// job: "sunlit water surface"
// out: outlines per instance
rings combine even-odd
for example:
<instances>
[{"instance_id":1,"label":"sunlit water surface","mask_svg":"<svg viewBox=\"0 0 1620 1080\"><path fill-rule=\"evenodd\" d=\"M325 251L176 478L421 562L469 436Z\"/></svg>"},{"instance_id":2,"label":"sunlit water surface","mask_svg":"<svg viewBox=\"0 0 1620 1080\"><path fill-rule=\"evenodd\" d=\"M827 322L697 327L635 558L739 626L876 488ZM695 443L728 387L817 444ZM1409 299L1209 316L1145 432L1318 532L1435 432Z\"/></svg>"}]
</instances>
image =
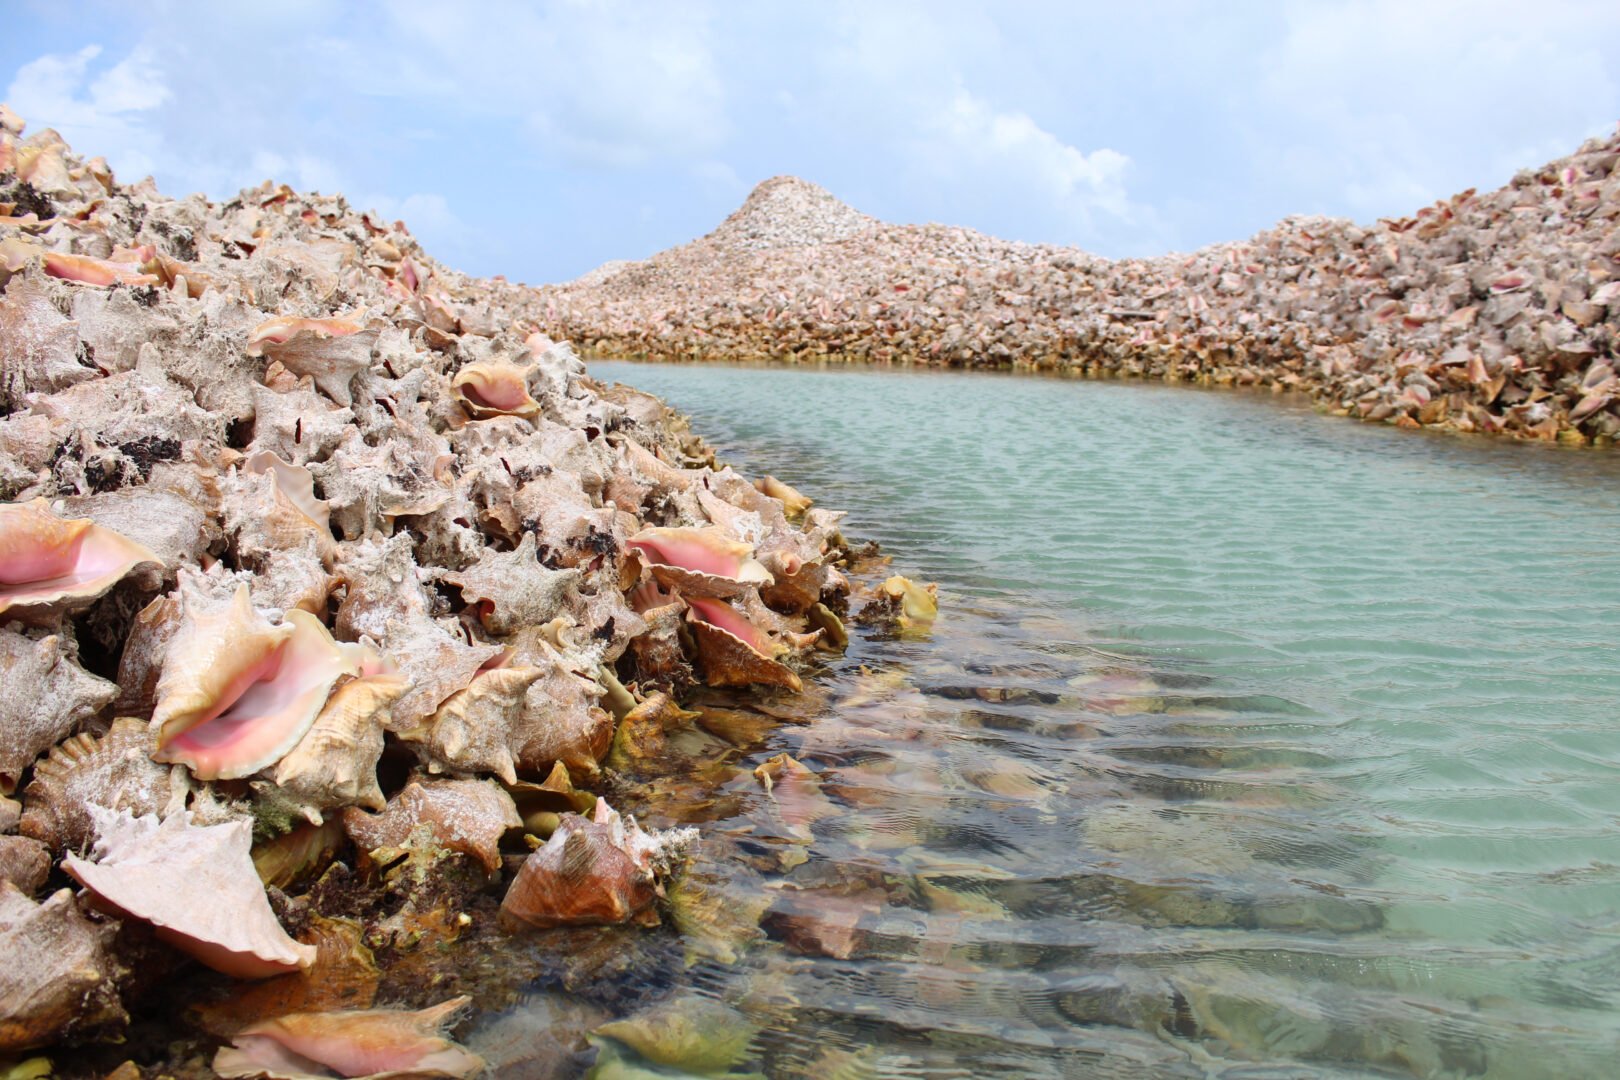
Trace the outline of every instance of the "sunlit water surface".
<instances>
[{"instance_id":1,"label":"sunlit water surface","mask_svg":"<svg viewBox=\"0 0 1620 1080\"><path fill-rule=\"evenodd\" d=\"M811 683L809 701L724 742L711 722L679 743L722 797L683 807L678 784L641 802L653 822L697 821L707 838L685 887L684 963L675 994L731 1004L755 1033L728 1068L786 1076L1613 1076L1620 1042L1620 647L1620 456L1425 436L1324 417L1284 401L1134 384L938 373L596 364L591 373L663 396L743 472L775 475L849 513L846 535L880 542L901 573L940 584L941 616L931 635L890 641L859 637ZM785 749L818 773L821 795L790 813L761 792L751 768Z\"/></svg>"}]
</instances>

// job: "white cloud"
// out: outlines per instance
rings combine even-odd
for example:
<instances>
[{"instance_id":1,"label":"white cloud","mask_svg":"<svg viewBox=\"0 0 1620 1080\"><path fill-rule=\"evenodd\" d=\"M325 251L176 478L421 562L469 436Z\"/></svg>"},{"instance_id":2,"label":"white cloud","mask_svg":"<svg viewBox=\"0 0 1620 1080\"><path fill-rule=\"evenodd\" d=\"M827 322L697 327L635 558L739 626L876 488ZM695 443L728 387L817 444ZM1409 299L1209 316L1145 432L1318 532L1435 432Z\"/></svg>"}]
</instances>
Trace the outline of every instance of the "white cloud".
<instances>
[{"instance_id":1,"label":"white cloud","mask_svg":"<svg viewBox=\"0 0 1620 1080\"><path fill-rule=\"evenodd\" d=\"M537 140L569 162L591 167L634 168L654 161L703 159L730 135L724 86L711 44L711 16L704 4L643 5L614 0L533 5L509 3L483 8L478 19L447 19L440 2L393 3L384 9L404 54L425 54L439 93L460 103L470 112L522 118Z\"/></svg>"},{"instance_id":2,"label":"white cloud","mask_svg":"<svg viewBox=\"0 0 1620 1080\"><path fill-rule=\"evenodd\" d=\"M149 115L167 102L171 96L151 53L139 47L91 80L89 70L104 50L94 43L72 53L43 55L21 67L6 90L6 99L17 113L36 126L47 124L56 128L69 143L106 157L116 171L138 177L154 171L163 154L162 141L151 125Z\"/></svg>"},{"instance_id":3,"label":"white cloud","mask_svg":"<svg viewBox=\"0 0 1620 1080\"><path fill-rule=\"evenodd\" d=\"M1004 178L1007 183L1031 188L1087 228L1098 211L1129 221L1134 214L1126 194L1125 177L1130 159L1112 149L1100 148L1087 154L1042 128L1024 111L996 111L988 102L965 90L958 90L934 117L929 129L938 142L923 145L933 167L955 172L986 171Z\"/></svg>"},{"instance_id":4,"label":"white cloud","mask_svg":"<svg viewBox=\"0 0 1620 1080\"><path fill-rule=\"evenodd\" d=\"M1528 6L1516 0L1368 0L1291 4L1280 41L1259 57L1256 111L1261 120L1249 133L1255 152L1309 191L1337 193L1360 217L1403 212L1472 184L1487 188L1504 182L1517 170L1569 153L1582 138L1611 128L1620 96L1608 45L1620 31L1620 6L1583 0L1540 0Z\"/></svg>"}]
</instances>

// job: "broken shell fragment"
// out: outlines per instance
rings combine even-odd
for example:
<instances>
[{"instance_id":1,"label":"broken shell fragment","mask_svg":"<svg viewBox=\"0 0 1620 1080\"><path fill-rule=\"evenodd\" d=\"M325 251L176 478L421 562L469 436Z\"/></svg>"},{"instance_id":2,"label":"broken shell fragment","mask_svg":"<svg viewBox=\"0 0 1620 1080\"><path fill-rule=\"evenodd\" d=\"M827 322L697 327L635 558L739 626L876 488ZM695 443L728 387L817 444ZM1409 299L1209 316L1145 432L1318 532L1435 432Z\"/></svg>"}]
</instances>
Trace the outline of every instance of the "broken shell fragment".
<instances>
[{"instance_id":1,"label":"broken shell fragment","mask_svg":"<svg viewBox=\"0 0 1620 1080\"><path fill-rule=\"evenodd\" d=\"M246 819L213 826L193 826L190 812L177 813L160 822L155 815L136 816L93 807L90 811L98 832L90 860L68 854L62 867L116 915L152 924L159 937L213 969L237 978L260 978L308 967L317 950L290 939L273 915L250 854L252 826Z\"/></svg>"},{"instance_id":2,"label":"broken shell fragment","mask_svg":"<svg viewBox=\"0 0 1620 1080\"><path fill-rule=\"evenodd\" d=\"M506 415L534 419L540 414L541 406L529 393L527 378L530 369L507 363L475 363L464 366L451 380L451 394L472 418L483 419Z\"/></svg>"},{"instance_id":3,"label":"broken shell fragment","mask_svg":"<svg viewBox=\"0 0 1620 1080\"><path fill-rule=\"evenodd\" d=\"M28 503L0 505L0 614L35 622L88 606L128 574L142 566L160 570L162 562L153 552L113 531L94 524L90 519L63 519L49 510L43 497Z\"/></svg>"},{"instance_id":4,"label":"broken shell fragment","mask_svg":"<svg viewBox=\"0 0 1620 1080\"><path fill-rule=\"evenodd\" d=\"M752 558L753 546L732 539L718 527L701 528L646 528L630 537L625 544L643 553L648 560L652 574L660 583L679 590L684 596L725 598L737 595L751 587L770 584L773 578L763 565Z\"/></svg>"},{"instance_id":5,"label":"broken shell fragment","mask_svg":"<svg viewBox=\"0 0 1620 1080\"><path fill-rule=\"evenodd\" d=\"M9 882L0 881L0 972L0 1054L51 1044L70 1027L89 1028L127 1021L115 984L118 972L109 952L116 925L94 922L80 911L70 890L60 889L38 905Z\"/></svg>"},{"instance_id":6,"label":"broken shell fragment","mask_svg":"<svg viewBox=\"0 0 1620 1080\"><path fill-rule=\"evenodd\" d=\"M384 1077L469 1078L485 1071L484 1059L443 1036L443 1030L472 1000L465 995L417 1012L384 1009L292 1014L246 1027L233 1038L233 1045L219 1050L212 1064L217 1075L228 1078L269 1077L275 1080L307 1080L336 1076L380 1080Z\"/></svg>"},{"instance_id":7,"label":"broken shell fragment","mask_svg":"<svg viewBox=\"0 0 1620 1080\"><path fill-rule=\"evenodd\" d=\"M803 689L799 676L768 654L776 651L766 635L723 602L692 598L687 616L708 686L776 685L795 691Z\"/></svg>"},{"instance_id":8,"label":"broken shell fragment","mask_svg":"<svg viewBox=\"0 0 1620 1080\"><path fill-rule=\"evenodd\" d=\"M338 678L359 673L360 661L353 650L340 647L317 618L302 609L287 612L281 625L272 625L251 608L247 586L241 586L223 612L188 612L188 621L169 643L152 723L157 735L156 760L188 764L200 779L243 778L276 762L293 748L313 724Z\"/></svg>"}]
</instances>

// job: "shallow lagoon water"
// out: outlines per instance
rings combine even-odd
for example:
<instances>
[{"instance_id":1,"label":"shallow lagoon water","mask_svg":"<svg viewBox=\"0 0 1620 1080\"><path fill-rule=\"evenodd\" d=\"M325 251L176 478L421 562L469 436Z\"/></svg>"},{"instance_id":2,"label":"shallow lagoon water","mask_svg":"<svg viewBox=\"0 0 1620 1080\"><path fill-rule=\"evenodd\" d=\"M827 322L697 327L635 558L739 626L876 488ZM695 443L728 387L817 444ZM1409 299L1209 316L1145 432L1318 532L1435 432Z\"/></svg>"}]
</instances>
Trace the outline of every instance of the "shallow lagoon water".
<instances>
[{"instance_id":1,"label":"shallow lagoon water","mask_svg":"<svg viewBox=\"0 0 1620 1080\"><path fill-rule=\"evenodd\" d=\"M655 823L698 822L708 838L684 888L686 959L678 993L729 1003L754 1033L732 1071L825 1076L1608 1076L1620 1037L1620 647L1620 456L1414 434L1319 416L1285 400L1137 384L993 375L590 363L591 373L663 396L745 474L771 473L849 514L846 535L880 542L899 573L940 583L941 616L930 635L856 640L815 679L806 699L739 733L713 717L674 748L719 796L691 801L692 785L653 782L638 808ZM785 750L819 774L799 795L764 796L749 770Z\"/></svg>"}]
</instances>

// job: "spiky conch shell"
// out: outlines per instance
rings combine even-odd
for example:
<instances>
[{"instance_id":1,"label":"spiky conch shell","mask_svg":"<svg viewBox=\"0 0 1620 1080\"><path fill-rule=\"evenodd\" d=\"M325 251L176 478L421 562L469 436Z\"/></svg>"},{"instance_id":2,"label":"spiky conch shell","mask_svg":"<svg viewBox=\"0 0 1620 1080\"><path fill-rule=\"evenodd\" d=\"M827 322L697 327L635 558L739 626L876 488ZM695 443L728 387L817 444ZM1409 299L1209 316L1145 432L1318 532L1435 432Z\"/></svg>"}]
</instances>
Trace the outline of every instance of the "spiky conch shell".
<instances>
[{"instance_id":1,"label":"spiky conch shell","mask_svg":"<svg viewBox=\"0 0 1620 1080\"><path fill-rule=\"evenodd\" d=\"M658 925L659 918L653 903L664 894L660 880L672 874L689 847L697 841L697 830L688 827L647 833L631 819L622 818L604 799L597 799L591 818L565 813L547 843L527 856L501 905L499 921L507 930L636 922L642 925Z\"/></svg>"},{"instance_id":2,"label":"spiky conch shell","mask_svg":"<svg viewBox=\"0 0 1620 1080\"><path fill-rule=\"evenodd\" d=\"M659 920L654 906L658 893L653 875L637 865L630 855L613 844L609 828L574 814L564 814L546 845L528 854L501 904L500 923L507 930L588 925L608 925L636 921L643 925L657 925Z\"/></svg>"},{"instance_id":3,"label":"spiky conch shell","mask_svg":"<svg viewBox=\"0 0 1620 1080\"><path fill-rule=\"evenodd\" d=\"M27 768L42 754L71 733L78 724L101 711L117 692L117 686L86 671L75 662L73 640L57 633L35 639L8 629L0 629L0 685L5 690L0 698L0 794L11 794Z\"/></svg>"},{"instance_id":4,"label":"spiky conch shell","mask_svg":"<svg viewBox=\"0 0 1620 1080\"><path fill-rule=\"evenodd\" d=\"M26 806L18 826L20 832L47 844L54 850L84 851L93 840L95 828L88 808L93 805L109 810L127 810L137 815L156 813L164 817L183 808L190 788L181 775L151 759L152 736L146 721L120 716L100 738L83 732L54 747L48 757L35 763L32 779L24 792Z\"/></svg>"},{"instance_id":5,"label":"spiky conch shell","mask_svg":"<svg viewBox=\"0 0 1620 1080\"><path fill-rule=\"evenodd\" d=\"M515 416L533 420L540 414L541 406L529 393L527 385L528 374L533 368L504 363L486 362L466 365L459 370L451 381L451 393L471 417L478 420L502 416Z\"/></svg>"},{"instance_id":6,"label":"spiky conch shell","mask_svg":"<svg viewBox=\"0 0 1620 1080\"><path fill-rule=\"evenodd\" d=\"M523 824L512 797L502 787L489 780L413 780L390 801L382 812L373 814L352 808L344 813L344 827L358 848L367 852L403 846L417 827L425 825L437 841L450 850L460 852L477 860L488 874L494 874L501 866L499 843L504 833Z\"/></svg>"},{"instance_id":7,"label":"spiky conch shell","mask_svg":"<svg viewBox=\"0 0 1620 1080\"><path fill-rule=\"evenodd\" d=\"M344 680L334 690L314 722L295 747L276 763L269 777L281 795L296 802L309 822L320 825L325 811L354 805L380 811L386 804L376 776L376 766L384 747L384 730L393 704L407 691L410 681L400 674L380 673Z\"/></svg>"},{"instance_id":8,"label":"spiky conch shell","mask_svg":"<svg viewBox=\"0 0 1620 1080\"><path fill-rule=\"evenodd\" d=\"M157 734L156 760L186 764L201 779L230 779L248 776L271 765L291 750L313 725L338 678L359 674L360 660L353 649L340 646L316 617L303 610L286 611L283 623L274 626L253 610L245 584L222 611L187 612L187 622L170 642L159 682L152 725ZM242 716L231 716L233 708L241 708Z\"/></svg>"},{"instance_id":9,"label":"spiky conch shell","mask_svg":"<svg viewBox=\"0 0 1620 1080\"><path fill-rule=\"evenodd\" d=\"M761 650L771 647L762 634L753 629L749 640L712 620L723 620L729 626L743 625L738 629L752 629L740 615L720 602L693 598L688 613L688 619L708 686L775 685L797 692L803 688L798 675Z\"/></svg>"},{"instance_id":10,"label":"spiky conch shell","mask_svg":"<svg viewBox=\"0 0 1620 1080\"><path fill-rule=\"evenodd\" d=\"M734 540L719 528L656 528L645 528L628 538L626 545L641 552L649 563L649 570L656 580L688 597L730 598L754 587L771 585L772 574L753 557L753 545Z\"/></svg>"},{"instance_id":11,"label":"spiky conch shell","mask_svg":"<svg viewBox=\"0 0 1620 1080\"><path fill-rule=\"evenodd\" d=\"M291 1014L249 1026L233 1037L233 1045L219 1050L212 1064L217 1075L227 1078L269 1077L275 1080L308 1080L335 1075L373 1080L438 1077L467 1078L482 1074L486 1064L481 1057L443 1036L443 1030L472 1000L465 995L417 1012L383 1009Z\"/></svg>"},{"instance_id":12,"label":"spiky conch shell","mask_svg":"<svg viewBox=\"0 0 1620 1080\"><path fill-rule=\"evenodd\" d=\"M0 505L0 617L40 623L88 606L134 570L144 567L159 573L163 562L154 552L114 531L97 525L90 519L63 519L50 511L43 497L28 503Z\"/></svg>"},{"instance_id":13,"label":"spiky conch shell","mask_svg":"<svg viewBox=\"0 0 1620 1080\"><path fill-rule=\"evenodd\" d=\"M523 666L502 666L479 672L466 687L452 694L421 727L399 733L401 738L415 744L432 772L490 772L509 783L517 781L515 751L521 747L524 704L529 688L546 673L542 668Z\"/></svg>"},{"instance_id":14,"label":"spiky conch shell","mask_svg":"<svg viewBox=\"0 0 1620 1080\"><path fill-rule=\"evenodd\" d=\"M78 907L70 889L61 889L38 904L8 882L0 881L0 1000L0 1054L52 1044L70 1025L87 1028L127 1021L115 987L119 973L109 951L116 928L114 924L92 922Z\"/></svg>"},{"instance_id":15,"label":"spiky conch shell","mask_svg":"<svg viewBox=\"0 0 1620 1080\"><path fill-rule=\"evenodd\" d=\"M290 939L274 916L251 858L252 825L246 819L213 826L194 826L189 811L175 814L160 822L155 815L136 817L124 811L90 810L98 835L90 860L68 854L62 868L114 914L152 924L159 937L217 971L239 978L264 978L310 966L317 950Z\"/></svg>"}]
</instances>

